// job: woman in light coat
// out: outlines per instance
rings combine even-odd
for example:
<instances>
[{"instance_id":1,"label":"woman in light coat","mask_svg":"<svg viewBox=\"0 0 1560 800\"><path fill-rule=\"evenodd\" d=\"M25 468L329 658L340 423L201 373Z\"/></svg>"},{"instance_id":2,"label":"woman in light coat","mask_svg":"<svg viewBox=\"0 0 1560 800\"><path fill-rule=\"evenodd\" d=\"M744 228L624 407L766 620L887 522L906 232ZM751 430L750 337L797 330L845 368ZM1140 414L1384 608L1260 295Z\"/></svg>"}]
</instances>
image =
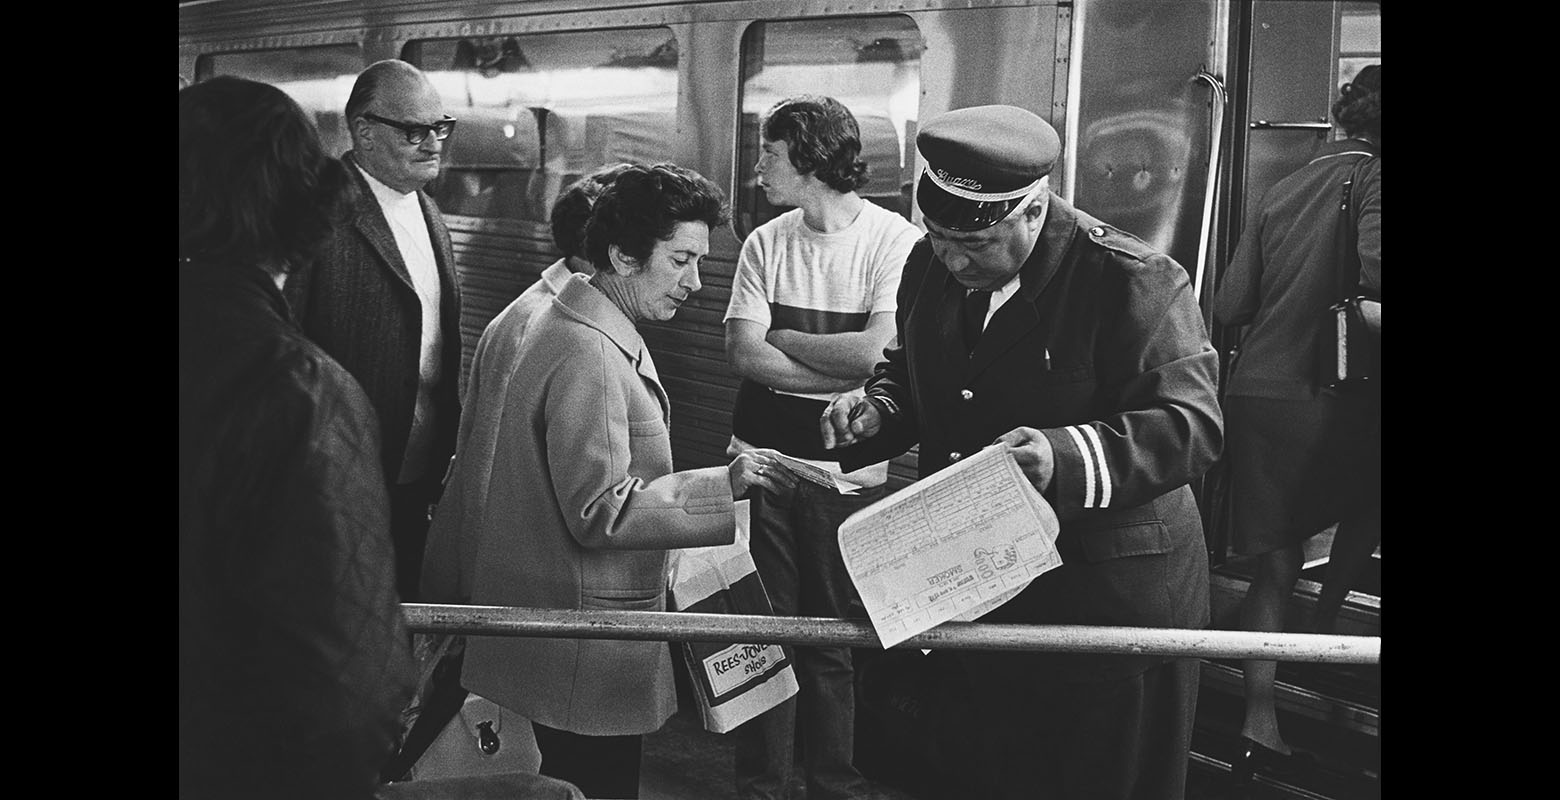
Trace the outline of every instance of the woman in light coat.
<instances>
[{"instance_id":1,"label":"woman in light coat","mask_svg":"<svg viewBox=\"0 0 1560 800\"><path fill-rule=\"evenodd\" d=\"M709 248L709 232L729 219L718 188L697 173L667 164L627 169L598 199L586 232L595 276L572 275L552 302L531 320L511 362L490 368L511 370L515 379L505 382L482 375L477 385L505 385L487 502L464 534L476 548L472 604L547 608L664 611L669 549L730 543L734 537L734 502L756 485L775 491L795 481L766 449L744 453L727 466L674 471L669 434L670 403L637 325L643 321L667 321L701 285L698 269ZM533 722L542 758L541 773L571 781L592 798L637 797L641 736L658 729L676 709L670 646L666 642L514 637L470 637L460 684Z\"/></svg>"}]
</instances>

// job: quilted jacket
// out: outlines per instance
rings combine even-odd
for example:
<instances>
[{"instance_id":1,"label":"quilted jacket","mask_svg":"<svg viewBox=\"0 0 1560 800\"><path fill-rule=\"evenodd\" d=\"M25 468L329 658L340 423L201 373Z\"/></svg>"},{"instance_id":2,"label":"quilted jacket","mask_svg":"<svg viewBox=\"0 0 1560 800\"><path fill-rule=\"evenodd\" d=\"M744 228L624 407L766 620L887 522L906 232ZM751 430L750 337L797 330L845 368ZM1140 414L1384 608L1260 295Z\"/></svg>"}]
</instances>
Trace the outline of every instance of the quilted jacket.
<instances>
[{"instance_id":1,"label":"quilted jacket","mask_svg":"<svg viewBox=\"0 0 1560 800\"><path fill-rule=\"evenodd\" d=\"M179 710L180 798L367 798L375 789L379 767L389 755L415 681L407 633L397 597L376 417L364 393L350 375L299 332L276 285L259 269L180 264L179 328Z\"/></svg>"}]
</instances>

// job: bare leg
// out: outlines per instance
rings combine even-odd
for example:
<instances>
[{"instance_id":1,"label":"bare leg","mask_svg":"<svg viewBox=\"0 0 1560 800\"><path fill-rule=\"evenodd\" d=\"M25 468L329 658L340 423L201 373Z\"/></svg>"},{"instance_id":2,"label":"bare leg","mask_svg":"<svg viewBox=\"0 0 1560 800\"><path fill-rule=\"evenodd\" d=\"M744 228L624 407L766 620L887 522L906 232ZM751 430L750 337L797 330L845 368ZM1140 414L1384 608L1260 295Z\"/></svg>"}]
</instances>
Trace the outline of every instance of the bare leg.
<instances>
[{"instance_id":1,"label":"bare leg","mask_svg":"<svg viewBox=\"0 0 1560 800\"><path fill-rule=\"evenodd\" d=\"M1256 574L1240 608L1241 628L1249 631L1280 632L1284 629L1286 608L1304 562L1300 542L1258 555ZM1245 713L1241 731L1243 735L1278 752L1288 754L1292 751L1283 741L1279 732L1275 698L1276 660L1249 660L1242 663L1245 698Z\"/></svg>"},{"instance_id":2,"label":"bare leg","mask_svg":"<svg viewBox=\"0 0 1560 800\"><path fill-rule=\"evenodd\" d=\"M1381 508L1377 505L1363 515L1343 521L1337 529L1330 553L1326 578L1320 591L1315 613L1314 630L1318 633L1334 633L1337 618L1347 594L1356 584L1359 576L1381 539Z\"/></svg>"}]
</instances>

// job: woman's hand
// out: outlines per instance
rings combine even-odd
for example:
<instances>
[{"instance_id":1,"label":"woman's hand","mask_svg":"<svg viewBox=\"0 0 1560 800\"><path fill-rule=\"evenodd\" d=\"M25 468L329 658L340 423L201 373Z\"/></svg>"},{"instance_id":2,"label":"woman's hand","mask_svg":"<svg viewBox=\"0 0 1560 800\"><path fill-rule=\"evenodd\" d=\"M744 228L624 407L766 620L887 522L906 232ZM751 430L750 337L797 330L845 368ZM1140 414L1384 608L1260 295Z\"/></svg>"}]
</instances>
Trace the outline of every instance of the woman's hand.
<instances>
[{"instance_id":1,"label":"woman's hand","mask_svg":"<svg viewBox=\"0 0 1560 800\"><path fill-rule=\"evenodd\" d=\"M796 489L797 477L779 461L780 453L772 449L757 448L740 453L730 464L728 470L733 498L740 499L749 494L753 487L761 487L777 494Z\"/></svg>"}]
</instances>

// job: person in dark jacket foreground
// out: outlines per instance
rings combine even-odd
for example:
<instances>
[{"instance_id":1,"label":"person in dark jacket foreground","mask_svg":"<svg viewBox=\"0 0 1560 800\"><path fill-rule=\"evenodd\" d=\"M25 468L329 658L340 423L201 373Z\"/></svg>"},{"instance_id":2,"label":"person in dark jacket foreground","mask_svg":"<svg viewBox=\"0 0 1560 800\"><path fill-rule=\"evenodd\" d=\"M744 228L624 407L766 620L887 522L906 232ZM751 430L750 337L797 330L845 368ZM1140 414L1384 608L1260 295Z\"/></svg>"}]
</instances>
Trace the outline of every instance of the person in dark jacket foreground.
<instances>
[{"instance_id":1,"label":"person in dark jacket foreground","mask_svg":"<svg viewBox=\"0 0 1560 800\"><path fill-rule=\"evenodd\" d=\"M362 389L348 373L298 330L280 290L290 270L307 261L352 197L349 175L322 152L315 130L297 104L274 86L220 76L181 90L179 113L179 796L190 798L371 798L415 683L409 641L397 594L377 417Z\"/></svg>"}]
</instances>

